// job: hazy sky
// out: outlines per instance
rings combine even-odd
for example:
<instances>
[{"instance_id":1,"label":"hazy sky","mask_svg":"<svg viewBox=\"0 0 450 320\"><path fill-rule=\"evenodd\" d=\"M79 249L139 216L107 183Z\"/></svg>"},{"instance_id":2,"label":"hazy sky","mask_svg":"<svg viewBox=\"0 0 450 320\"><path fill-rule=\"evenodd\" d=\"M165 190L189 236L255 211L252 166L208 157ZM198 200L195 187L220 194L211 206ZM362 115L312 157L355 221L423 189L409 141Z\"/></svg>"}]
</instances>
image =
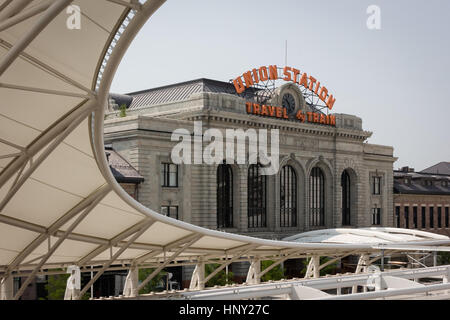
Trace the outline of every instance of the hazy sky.
<instances>
[{"instance_id":1,"label":"hazy sky","mask_svg":"<svg viewBox=\"0 0 450 320\"><path fill-rule=\"evenodd\" d=\"M227 81L254 67L273 64L285 66L285 41L288 40L288 64L316 77L336 96L333 112L353 114L363 118L363 129L373 132L370 143L394 146L394 156L399 158L393 168L408 165L419 171L441 161L450 161L450 136L449 131L450 109L450 0L413 1L409 0L323 0L319 1L303 0L168 0L145 25L131 46L120 66L112 87L112 92L125 93L200 78L208 78ZM366 25L368 6L374 4L381 8L381 30L369 30Z\"/></svg>"}]
</instances>

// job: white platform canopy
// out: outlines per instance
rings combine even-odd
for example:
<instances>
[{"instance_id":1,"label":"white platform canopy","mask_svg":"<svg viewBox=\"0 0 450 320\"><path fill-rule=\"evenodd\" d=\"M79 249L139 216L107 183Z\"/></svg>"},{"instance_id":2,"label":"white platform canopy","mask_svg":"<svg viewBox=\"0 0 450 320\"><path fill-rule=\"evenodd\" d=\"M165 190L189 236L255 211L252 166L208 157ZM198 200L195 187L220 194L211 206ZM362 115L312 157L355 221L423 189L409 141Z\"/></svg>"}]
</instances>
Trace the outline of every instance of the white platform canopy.
<instances>
[{"instance_id":1,"label":"white platform canopy","mask_svg":"<svg viewBox=\"0 0 450 320\"><path fill-rule=\"evenodd\" d=\"M103 137L103 118L112 79L119 64L130 43L142 26L162 4L164 0L135 1L131 0L0 0L0 275L3 284L27 270L28 278L14 298L19 298L27 284L38 274L53 269L76 265L85 270L92 266L97 267L94 282L104 271L120 265L124 268L132 266L153 266L158 271L169 265L221 259L225 262L275 257L294 257L341 252L346 253L374 249L372 244L320 242L316 243L265 240L204 229L160 215L136 202L116 183L109 169L104 152ZM71 3L79 6L81 13L81 29L71 29L66 26L71 15L66 10Z\"/></svg>"}]
</instances>

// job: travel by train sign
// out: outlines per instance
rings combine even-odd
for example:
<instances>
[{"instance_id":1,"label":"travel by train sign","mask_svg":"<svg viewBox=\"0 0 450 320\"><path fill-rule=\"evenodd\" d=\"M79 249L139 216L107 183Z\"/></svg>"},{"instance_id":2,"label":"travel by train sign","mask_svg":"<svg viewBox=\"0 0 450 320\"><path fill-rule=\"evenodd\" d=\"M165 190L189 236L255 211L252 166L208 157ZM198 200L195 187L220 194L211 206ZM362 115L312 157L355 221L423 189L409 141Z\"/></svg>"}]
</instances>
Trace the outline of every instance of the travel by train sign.
<instances>
[{"instance_id":1,"label":"travel by train sign","mask_svg":"<svg viewBox=\"0 0 450 320\"><path fill-rule=\"evenodd\" d=\"M246 110L248 114L252 114L282 119L290 119L290 118L285 107L267 105L249 102L246 102ZM304 122L321 124L335 126L336 124L336 119L334 115L326 115L322 113L312 112L304 112L300 110L295 115L296 119L304 123Z\"/></svg>"},{"instance_id":2,"label":"travel by train sign","mask_svg":"<svg viewBox=\"0 0 450 320\"><path fill-rule=\"evenodd\" d=\"M271 65L252 69L251 71L247 71L233 80L234 88L238 94L242 94L247 89L251 87L261 90L266 90L268 82L274 83L275 80L282 80L296 84L300 87L303 87L303 93L308 97L310 106L314 106L317 109L332 109L336 100L326 87L321 85L321 82L306 73L301 73L298 69L290 67L279 68L275 65ZM281 97L282 101L282 106L272 106L266 104L268 99L263 100L262 103L246 102L246 110L248 114L284 119L289 119L293 118L303 122L313 123L325 125L336 126L336 121L335 116L322 113L323 112L312 112L316 110L304 110L304 108L296 108L295 98L291 94L287 93ZM325 104L317 106L320 99ZM266 91L271 92L271 90Z\"/></svg>"}]
</instances>

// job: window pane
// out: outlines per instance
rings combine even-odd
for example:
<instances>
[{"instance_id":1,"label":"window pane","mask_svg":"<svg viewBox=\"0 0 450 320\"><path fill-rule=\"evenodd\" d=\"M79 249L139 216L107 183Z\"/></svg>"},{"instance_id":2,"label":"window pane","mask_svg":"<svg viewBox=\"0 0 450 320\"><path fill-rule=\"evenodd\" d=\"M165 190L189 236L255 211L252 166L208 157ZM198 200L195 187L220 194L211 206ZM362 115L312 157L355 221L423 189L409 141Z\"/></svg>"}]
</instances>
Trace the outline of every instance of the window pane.
<instances>
[{"instance_id":1,"label":"window pane","mask_svg":"<svg viewBox=\"0 0 450 320\"><path fill-rule=\"evenodd\" d=\"M161 214L165 215L166 217L168 214L168 207L166 206L162 206L161 209Z\"/></svg>"},{"instance_id":2,"label":"window pane","mask_svg":"<svg viewBox=\"0 0 450 320\"><path fill-rule=\"evenodd\" d=\"M422 222L421 226L422 228L426 228L426 208L424 207L422 207Z\"/></svg>"},{"instance_id":3,"label":"window pane","mask_svg":"<svg viewBox=\"0 0 450 320\"><path fill-rule=\"evenodd\" d=\"M254 164L249 166L248 173L248 227L251 228L262 227L266 227L266 176L260 174L261 166L260 164Z\"/></svg>"},{"instance_id":4,"label":"window pane","mask_svg":"<svg viewBox=\"0 0 450 320\"><path fill-rule=\"evenodd\" d=\"M309 189L310 197L309 195L310 203L310 226L324 226L325 222L324 212L325 194L325 180L323 172L320 168L316 167L311 170L309 185Z\"/></svg>"},{"instance_id":5,"label":"window pane","mask_svg":"<svg viewBox=\"0 0 450 320\"><path fill-rule=\"evenodd\" d=\"M396 206L395 209L396 226L398 228L400 228L400 206Z\"/></svg>"},{"instance_id":6,"label":"window pane","mask_svg":"<svg viewBox=\"0 0 450 320\"><path fill-rule=\"evenodd\" d=\"M178 186L177 185L177 172L169 172L169 186L174 187Z\"/></svg>"},{"instance_id":7,"label":"window pane","mask_svg":"<svg viewBox=\"0 0 450 320\"><path fill-rule=\"evenodd\" d=\"M291 166L287 165L282 168L280 175L280 227L295 227L297 224L297 180L296 175L294 170Z\"/></svg>"},{"instance_id":8,"label":"window pane","mask_svg":"<svg viewBox=\"0 0 450 320\"><path fill-rule=\"evenodd\" d=\"M178 219L178 206L171 206L169 209L169 215L171 218Z\"/></svg>"}]
</instances>

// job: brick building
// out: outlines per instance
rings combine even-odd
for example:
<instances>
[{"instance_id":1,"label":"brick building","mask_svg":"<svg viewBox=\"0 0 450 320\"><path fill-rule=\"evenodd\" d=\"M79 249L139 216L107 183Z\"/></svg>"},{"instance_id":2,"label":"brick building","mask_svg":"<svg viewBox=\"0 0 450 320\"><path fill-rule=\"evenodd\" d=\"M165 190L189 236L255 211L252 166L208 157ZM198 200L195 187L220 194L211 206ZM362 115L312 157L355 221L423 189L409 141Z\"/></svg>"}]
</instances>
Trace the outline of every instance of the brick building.
<instances>
[{"instance_id":1,"label":"brick building","mask_svg":"<svg viewBox=\"0 0 450 320\"><path fill-rule=\"evenodd\" d=\"M436 165L416 173L413 168L404 167L394 172L394 225L397 227L418 229L450 236L449 214L450 200L450 162L442 162Z\"/></svg>"}]
</instances>

